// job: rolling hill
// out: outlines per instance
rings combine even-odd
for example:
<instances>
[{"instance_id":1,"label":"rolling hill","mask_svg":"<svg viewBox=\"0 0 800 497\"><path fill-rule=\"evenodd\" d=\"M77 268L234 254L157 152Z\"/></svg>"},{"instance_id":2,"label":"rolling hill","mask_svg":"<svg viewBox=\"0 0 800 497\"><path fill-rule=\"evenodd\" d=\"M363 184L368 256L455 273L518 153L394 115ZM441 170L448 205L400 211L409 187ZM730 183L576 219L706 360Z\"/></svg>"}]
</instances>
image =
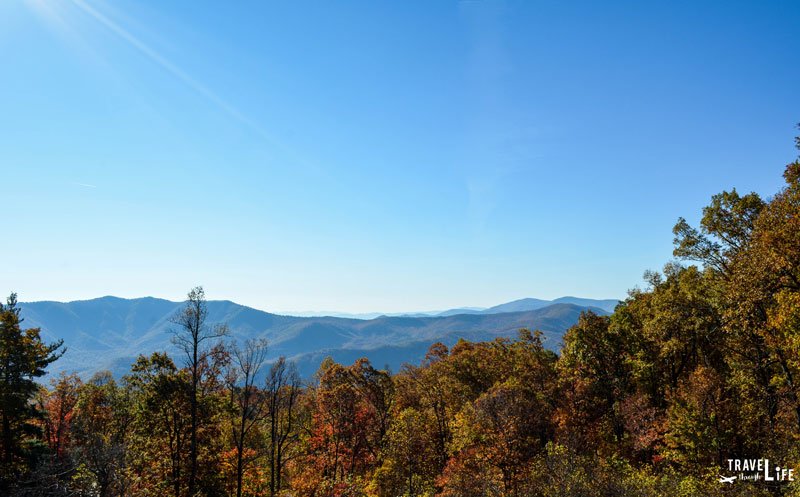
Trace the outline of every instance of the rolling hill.
<instances>
[{"instance_id":1,"label":"rolling hill","mask_svg":"<svg viewBox=\"0 0 800 497\"><path fill-rule=\"evenodd\" d=\"M482 312L478 314L461 313L441 316L383 316L372 319L354 319L334 317L305 317L277 315L227 301L209 301L208 323L227 323L231 331L229 339L266 338L270 345L270 357L286 356L297 363L301 374L310 377L325 357L330 356L343 363L350 363L361 357L367 357L377 366L387 366L396 372L404 362L418 363L432 343L439 341L451 346L461 338L473 340L488 340L501 336L514 336L520 327L543 330L548 348L558 349L563 332L577 321L580 312L590 308L598 313L606 313L604 309L568 303L549 303L534 309L517 306L509 307L515 312ZM64 303L47 301L21 304L24 327L40 327L46 341L63 340L68 349L64 356L50 366L50 372L73 371L85 376L106 368L117 376L125 374L137 356L165 350L179 360L177 352L171 342L172 318L184 304L156 298L125 299L114 297L103 297L97 299Z\"/></svg>"}]
</instances>

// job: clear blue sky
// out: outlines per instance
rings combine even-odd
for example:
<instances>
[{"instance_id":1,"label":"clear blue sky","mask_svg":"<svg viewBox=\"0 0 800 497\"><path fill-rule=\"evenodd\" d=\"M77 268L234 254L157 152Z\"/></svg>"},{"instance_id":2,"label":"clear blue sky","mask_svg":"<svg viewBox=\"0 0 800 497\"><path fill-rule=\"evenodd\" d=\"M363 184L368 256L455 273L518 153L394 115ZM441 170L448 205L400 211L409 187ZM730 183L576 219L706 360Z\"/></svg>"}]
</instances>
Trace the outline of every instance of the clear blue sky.
<instances>
[{"instance_id":1,"label":"clear blue sky","mask_svg":"<svg viewBox=\"0 0 800 497\"><path fill-rule=\"evenodd\" d=\"M494 304L526 296L620 298L641 281L643 270L659 268L671 258L671 227L680 215L695 221L712 193L731 188L768 195L780 188L782 167L796 156L792 141L800 114L800 1L642 2L473 1L357 2L6 0L0 3L0 154L3 218L0 291L18 291L22 300L71 300L107 295L182 298L190 287L202 283L211 299L229 299L266 310L405 311Z\"/></svg>"}]
</instances>

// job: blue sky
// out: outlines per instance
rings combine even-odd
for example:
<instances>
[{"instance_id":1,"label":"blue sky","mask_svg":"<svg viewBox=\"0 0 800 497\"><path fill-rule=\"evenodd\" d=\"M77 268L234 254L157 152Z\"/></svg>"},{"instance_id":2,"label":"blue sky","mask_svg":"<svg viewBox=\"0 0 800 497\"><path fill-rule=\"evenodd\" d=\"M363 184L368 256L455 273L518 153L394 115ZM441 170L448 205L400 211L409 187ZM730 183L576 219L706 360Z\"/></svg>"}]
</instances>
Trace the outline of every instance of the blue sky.
<instances>
[{"instance_id":1,"label":"blue sky","mask_svg":"<svg viewBox=\"0 0 800 497\"><path fill-rule=\"evenodd\" d=\"M0 291L18 291L22 300L74 300L106 295L180 298L194 285L203 284L210 299L228 299L266 310L406 311L489 305L527 296L622 298L647 269L658 269L671 258L671 227L680 215L696 221L712 193L731 188L771 195L780 187L782 167L796 156L792 141L800 114L800 2L706 2L428 2L243 2L60 0L8 0L0 4L0 160L4 214Z\"/></svg>"}]
</instances>

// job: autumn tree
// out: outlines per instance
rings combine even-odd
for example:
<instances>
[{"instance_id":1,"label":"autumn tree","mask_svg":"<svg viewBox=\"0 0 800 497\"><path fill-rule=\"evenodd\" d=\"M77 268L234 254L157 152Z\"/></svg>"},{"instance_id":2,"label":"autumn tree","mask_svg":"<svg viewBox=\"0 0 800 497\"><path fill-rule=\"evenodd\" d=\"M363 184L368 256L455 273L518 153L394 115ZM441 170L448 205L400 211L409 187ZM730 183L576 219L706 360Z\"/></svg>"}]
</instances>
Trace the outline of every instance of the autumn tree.
<instances>
[{"instance_id":1,"label":"autumn tree","mask_svg":"<svg viewBox=\"0 0 800 497\"><path fill-rule=\"evenodd\" d=\"M74 416L74 412L83 383L77 374L67 374L62 372L57 379L51 380L51 390L43 388L40 408L44 415L43 423L44 437L47 442L53 457L59 460L63 459L70 445L71 429Z\"/></svg>"},{"instance_id":2,"label":"autumn tree","mask_svg":"<svg viewBox=\"0 0 800 497\"><path fill-rule=\"evenodd\" d=\"M513 342L498 340L493 343L492 354L483 359L492 364L486 365L490 371L503 371L502 376L495 377L495 382L473 402L465 405L457 417L458 428L454 443L461 453L458 457L466 461L463 456L476 457L497 471L504 494L513 497L520 495L520 487L535 456L543 451L548 441L552 440L554 429L552 421L555 409L556 375L556 355L544 348L540 334L521 329L518 339Z\"/></svg>"},{"instance_id":3,"label":"autumn tree","mask_svg":"<svg viewBox=\"0 0 800 497\"><path fill-rule=\"evenodd\" d=\"M132 469L138 476L133 488L135 495L157 496L170 494L174 497L180 497L186 494L188 461L188 442L190 434L190 395L191 381L187 371L178 370L171 358L165 353L155 353L148 357L140 356L132 367L131 374L125 378L131 390L133 414L130 457Z\"/></svg>"},{"instance_id":4,"label":"autumn tree","mask_svg":"<svg viewBox=\"0 0 800 497\"><path fill-rule=\"evenodd\" d=\"M738 352L732 359L739 370L747 369L754 372L749 382L743 374L739 375L744 390L750 393L754 403L747 406L752 408L751 419L764 417L767 421L763 435L764 444L773 445L776 437L769 437L770 432L800 431L800 338L800 234L800 160L787 165L784 175L786 186L765 205L754 224L749 244L733 259L731 280L728 293L729 305L725 312L726 328Z\"/></svg>"},{"instance_id":5,"label":"autumn tree","mask_svg":"<svg viewBox=\"0 0 800 497\"><path fill-rule=\"evenodd\" d=\"M372 486L380 497L400 495L415 496L433 492L435 488L435 479L440 471L437 464L436 449L435 422L429 411L420 411L410 406L395 413L391 419L391 425L387 433L382 464L376 471L373 479Z\"/></svg>"},{"instance_id":6,"label":"autumn tree","mask_svg":"<svg viewBox=\"0 0 800 497\"><path fill-rule=\"evenodd\" d=\"M732 259L748 246L755 222L766 203L755 192L742 196L734 189L713 196L710 204L704 208L699 228L692 227L684 218L680 218L673 229L675 249L673 253L676 257L697 262L725 277L730 275Z\"/></svg>"},{"instance_id":7,"label":"autumn tree","mask_svg":"<svg viewBox=\"0 0 800 497\"><path fill-rule=\"evenodd\" d=\"M374 370L367 360L359 360L349 368L326 359L318 371L319 385L314 391L312 423L308 438L309 452L303 477L307 482L308 493L333 491L334 488L345 487L350 488L355 479L364 479L379 464L386 428L386 415L383 411L390 407L392 395L391 379L386 371ZM340 488L337 492L345 492Z\"/></svg>"},{"instance_id":8,"label":"autumn tree","mask_svg":"<svg viewBox=\"0 0 800 497\"><path fill-rule=\"evenodd\" d=\"M667 412L668 427L665 436L665 445L664 454L668 459L681 465L682 469L696 473L712 465L724 466L725 455L741 451L745 448L737 442L737 432L742 423L737 406L738 396L731 391L732 387L718 371L704 366L698 366L680 385L670 396Z\"/></svg>"},{"instance_id":9,"label":"autumn tree","mask_svg":"<svg viewBox=\"0 0 800 497\"><path fill-rule=\"evenodd\" d=\"M705 208L699 229L690 228L682 219L676 227L676 256L701 261L707 273L718 276L722 303L720 319L723 335L719 341L719 347L725 350L725 362L729 369L726 375L736 391L741 394L738 401L744 430L748 433L748 449L762 453L766 450L787 450L788 433L800 431L800 407L798 387L798 316L800 288L800 244L798 218L800 214L800 163L796 160L787 166L784 175L786 186L771 199L764 201L755 194L739 196L735 190L714 196L710 205Z\"/></svg>"},{"instance_id":10,"label":"autumn tree","mask_svg":"<svg viewBox=\"0 0 800 497\"><path fill-rule=\"evenodd\" d=\"M286 480L285 475L287 461L296 455L295 446L298 440L299 421L298 408L301 393L300 379L293 363L288 363L284 357L280 357L271 367L265 382L264 393L266 400L266 419L268 423L268 448L267 453L270 478L270 496L275 496L283 489Z\"/></svg>"},{"instance_id":11,"label":"autumn tree","mask_svg":"<svg viewBox=\"0 0 800 497\"><path fill-rule=\"evenodd\" d=\"M664 273L647 272L648 288L632 290L628 299L618 306L610 319L593 319L594 325L585 320L567 334L562 361L564 382L569 386L564 399L582 402L584 408L571 412L568 407L562 410L562 420L579 421L568 434L590 433L596 430L604 431L607 449L645 462L658 455L663 447L668 403L674 392L700 367L709 368L724 376L730 367L725 359L728 339L723 329L722 317L724 288L714 269L702 270L694 266L684 267L676 263L665 265ZM575 429L587 415L598 421L586 427L586 433Z\"/></svg>"},{"instance_id":12,"label":"autumn tree","mask_svg":"<svg viewBox=\"0 0 800 497\"><path fill-rule=\"evenodd\" d=\"M242 493L243 476L247 465L251 463L256 456L256 451L250 448L249 443L253 431L263 419L266 404L268 399L264 392L259 390L256 384L267 356L267 342L263 340L248 340L242 348L235 343L231 345L232 366L228 376L228 386L231 408L231 436L236 452L236 464L235 468L236 486L236 496L241 497Z\"/></svg>"},{"instance_id":13,"label":"autumn tree","mask_svg":"<svg viewBox=\"0 0 800 497\"><path fill-rule=\"evenodd\" d=\"M125 389L120 387L108 371L97 373L80 389L72 429L72 434L74 441L73 455L80 466L78 475L75 479L77 485L86 490L90 489L99 497L125 495L128 489L127 460L128 437L132 418L128 394Z\"/></svg>"},{"instance_id":14,"label":"autumn tree","mask_svg":"<svg viewBox=\"0 0 800 497\"><path fill-rule=\"evenodd\" d=\"M449 349L442 343L432 344L420 366L405 365L401 373L395 379L397 400L395 404L399 412L409 407L421 413L427 413L426 417L432 418L433 424L431 436L433 440L433 459L428 462L433 464L437 474L442 472L448 460L448 447L452 438L452 421L454 414L454 406L459 405L460 390L457 382L451 378L448 361Z\"/></svg>"},{"instance_id":15,"label":"autumn tree","mask_svg":"<svg viewBox=\"0 0 800 497\"><path fill-rule=\"evenodd\" d=\"M394 400L394 384L390 374L385 370L379 370L373 367L367 358L360 358L349 369L355 389L373 416L374 422L374 428L365 441L372 457L379 463L384 445L385 437L389 427L391 410Z\"/></svg>"},{"instance_id":16,"label":"autumn tree","mask_svg":"<svg viewBox=\"0 0 800 497\"><path fill-rule=\"evenodd\" d=\"M564 344L558 362L560 397L557 419L560 442L574 449L591 449L609 452L616 451L624 436L624 425L620 411L621 402L630 392L632 384L630 373L628 335L619 332L619 327L610 327L610 318L587 311L581 314L576 325L567 331L563 340Z\"/></svg>"},{"instance_id":17,"label":"autumn tree","mask_svg":"<svg viewBox=\"0 0 800 497\"><path fill-rule=\"evenodd\" d=\"M207 322L208 311L205 293L202 287L198 286L189 291L184 308L172 319L177 328L173 332L173 341L185 355L186 365L190 374L191 387L189 392L190 408L189 463L188 495L194 496L197 488L198 456L199 405L202 401L202 393L200 389L203 372L202 364L210 357L210 350L205 342L227 335L227 329L226 325L219 325L209 326Z\"/></svg>"}]
</instances>

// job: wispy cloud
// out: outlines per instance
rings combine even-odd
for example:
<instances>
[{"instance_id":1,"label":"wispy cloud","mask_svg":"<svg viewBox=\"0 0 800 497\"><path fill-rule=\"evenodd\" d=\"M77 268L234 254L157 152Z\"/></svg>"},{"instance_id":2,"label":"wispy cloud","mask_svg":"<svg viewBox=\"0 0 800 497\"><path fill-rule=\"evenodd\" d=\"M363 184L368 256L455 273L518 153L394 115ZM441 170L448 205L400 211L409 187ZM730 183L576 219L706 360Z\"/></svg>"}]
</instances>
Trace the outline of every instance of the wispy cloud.
<instances>
[{"instance_id":1,"label":"wispy cloud","mask_svg":"<svg viewBox=\"0 0 800 497\"><path fill-rule=\"evenodd\" d=\"M319 168L311 165L296 154L293 150L289 149L258 123L242 112L199 81L190 75L177 65L152 48L129 31L108 17L84 0L70 0L73 4L86 14L93 18L146 56L155 63L215 105L221 110L236 120L245 125L275 148L280 150L295 163L314 170L320 172Z\"/></svg>"},{"instance_id":2,"label":"wispy cloud","mask_svg":"<svg viewBox=\"0 0 800 497\"><path fill-rule=\"evenodd\" d=\"M73 185L81 187L86 188L96 189L97 187L96 185L85 183L76 182L72 182Z\"/></svg>"},{"instance_id":3,"label":"wispy cloud","mask_svg":"<svg viewBox=\"0 0 800 497\"><path fill-rule=\"evenodd\" d=\"M272 140L271 136L256 123L250 119L198 81L189 75L176 65L153 49L121 26L110 19L83 0L72 0L73 4L89 15L144 54L154 62L188 85L194 90L211 101L231 116L251 127L264 137Z\"/></svg>"}]
</instances>

